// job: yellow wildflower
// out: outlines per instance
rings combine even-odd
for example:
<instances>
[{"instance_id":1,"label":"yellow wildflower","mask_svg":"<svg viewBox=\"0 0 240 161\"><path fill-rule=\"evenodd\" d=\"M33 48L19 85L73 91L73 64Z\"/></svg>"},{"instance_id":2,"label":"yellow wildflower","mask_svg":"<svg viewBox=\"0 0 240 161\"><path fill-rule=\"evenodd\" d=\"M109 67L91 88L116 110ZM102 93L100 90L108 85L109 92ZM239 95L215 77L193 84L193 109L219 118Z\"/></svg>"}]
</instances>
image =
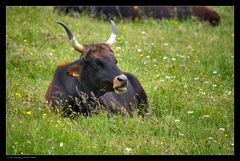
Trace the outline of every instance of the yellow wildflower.
<instances>
[{"instance_id":1,"label":"yellow wildflower","mask_svg":"<svg viewBox=\"0 0 240 161\"><path fill-rule=\"evenodd\" d=\"M31 115L32 114L31 111L27 111L26 113L27 115Z\"/></svg>"},{"instance_id":2,"label":"yellow wildflower","mask_svg":"<svg viewBox=\"0 0 240 161\"><path fill-rule=\"evenodd\" d=\"M30 115L32 114L31 111L27 111L25 112L26 111L22 112L23 114Z\"/></svg>"},{"instance_id":3,"label":"yellow wildflower","mask_svg":"<svg viewBox=\"0 0 240 161\"><path fill-rule=\"evenodd\" d=\"M14 94L20 98L22 97L20 93L16 93Z\"/></svg>"}]
</instances>

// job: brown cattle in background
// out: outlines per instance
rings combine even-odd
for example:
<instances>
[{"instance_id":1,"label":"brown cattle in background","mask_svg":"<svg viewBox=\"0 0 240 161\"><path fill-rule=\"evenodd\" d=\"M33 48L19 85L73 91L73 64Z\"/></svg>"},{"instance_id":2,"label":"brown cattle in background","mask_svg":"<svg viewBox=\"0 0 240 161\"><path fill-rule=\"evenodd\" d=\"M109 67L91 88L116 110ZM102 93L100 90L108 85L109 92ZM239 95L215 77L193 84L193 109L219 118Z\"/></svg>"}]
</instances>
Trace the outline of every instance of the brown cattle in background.
<instances>
[{"instance_id":1,"label":"brown cattle in background","mask_svg":"<svg viewBox=\"0 0 240 161\"><path fill-rule=\"evenodd\" d=\"M169 18L173 18L184 19L192 17L195 17L201 21L205 21L210 23L210 24L214 26L219 24L221 20L219 15L216 11L209 7L205 6L88 6L90 7L84 6L56 6L55 8L54 6L54 11L59 11L67 14L70 13L74 12L81 13L90 13L93 17L102 18L108 20L113 18L117 19L122 18L126 18L132 20L140 20L149 17L160 20L164 18L168 19Z\"/></svg>"}]
</instances>

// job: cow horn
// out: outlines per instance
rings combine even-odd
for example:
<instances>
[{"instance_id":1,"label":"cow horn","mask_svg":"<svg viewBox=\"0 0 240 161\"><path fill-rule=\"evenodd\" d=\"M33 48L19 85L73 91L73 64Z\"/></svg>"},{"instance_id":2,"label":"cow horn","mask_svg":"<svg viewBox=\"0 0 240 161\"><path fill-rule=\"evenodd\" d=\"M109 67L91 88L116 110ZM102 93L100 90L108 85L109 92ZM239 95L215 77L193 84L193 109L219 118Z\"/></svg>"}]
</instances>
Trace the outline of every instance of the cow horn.
<instances>
[{"instance_id":1,"label":"cow horn","mask_svg":"<svg viewBox=\"0 0 240 161\"><path fill-rule=\"evenodd\" d=\"M78 42L72 32L67 25L61 22L56 21L58 22L57 23L64 27L66 31L71 42L73 48L81 53L83 53L84 50L84 46L78 43Z\"/></svg>"},{"instance_id":2,"label":"cow horn","mask_svg":"<svg viewBox=\"0 0 240 161\"><path fill-rule=\"evenodd\" d=\"M116 27L115 23L111 20L112 26L112 32L109 38L105 43L110 45L111 46L116 40Z\"/></svg>"}]
</instances>

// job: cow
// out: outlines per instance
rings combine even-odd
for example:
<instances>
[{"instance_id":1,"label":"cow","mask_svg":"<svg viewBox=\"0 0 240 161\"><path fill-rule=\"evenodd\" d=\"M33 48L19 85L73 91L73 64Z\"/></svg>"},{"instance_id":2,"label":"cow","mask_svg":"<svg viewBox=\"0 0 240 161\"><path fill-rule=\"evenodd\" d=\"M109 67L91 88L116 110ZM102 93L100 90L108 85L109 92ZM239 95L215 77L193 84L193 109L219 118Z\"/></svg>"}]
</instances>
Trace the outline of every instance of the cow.
<instances>
[{"instance_id":1,"label":"cow","mask_svg":"<svg viewBox=\"0 0 240 161\"><path fill-rule=\"evenodd\" d=\"M196 17L200 20L202 21L206 21L213 26L219 25L221 20L219 15L216 11L209 7L205 6L125 6L121 7L117 6L92 6L88 7L84 6L58 6L54 7L54 11L56 11L65 12L66 14L71 12L71 11L79 13L90 13L94 17L102 17L107 20L111 19L115 17L117 19L124 18L132 20L138 20L143 19L149 17L159 20L172 18L185 19L191 17Z\"/></svg>"},{"instance_id":2,"label":"cow","mask_svg":"<svg viewBox=\"0 0 240 161\"><path fill-rule=\"evenodd\" d=\"M111 20L112 28L112 32L108 40L104 43L100 43L83 45L78 42L72 32L67 25L61 22L56 22L59 24L65 29L69 38L73 48L80 53L80 58L70 63L62 62L57 65L53 78L46 91L45 98L50 106L58 108L63 107L67 114L78 113L88 116L98 107L102 107L107 110L107 113L111 115L113 114L120 113L124 115L124 116L128 114L132 115L134 110L138 110L138 113L144 116L148 108L148 103L147 96L139 80L131 73L120 70L117 65L117 61L112 47L111 47L116 40L116 24Z\"/></svg>"}]
</instances>

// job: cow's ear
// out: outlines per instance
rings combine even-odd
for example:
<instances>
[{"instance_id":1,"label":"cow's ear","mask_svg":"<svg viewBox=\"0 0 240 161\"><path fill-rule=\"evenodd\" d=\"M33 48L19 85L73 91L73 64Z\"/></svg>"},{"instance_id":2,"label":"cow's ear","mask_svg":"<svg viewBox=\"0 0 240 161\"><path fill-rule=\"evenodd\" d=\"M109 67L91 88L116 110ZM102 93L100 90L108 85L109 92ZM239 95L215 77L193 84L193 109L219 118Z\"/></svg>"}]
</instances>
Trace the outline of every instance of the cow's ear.
<instances>
[{"instance_id":1,"label":"cow's ear","mask_svg":"<svg viewBox=\"0 0 240 161\"><path fill-rule=\"evenodd\" d=\"M67 75L78 78L80 78L80 74L79 74L81 69L81 65L78 63L76 64L74 64L68 67L67 71Z\"/></svg>"}]
</instances>

